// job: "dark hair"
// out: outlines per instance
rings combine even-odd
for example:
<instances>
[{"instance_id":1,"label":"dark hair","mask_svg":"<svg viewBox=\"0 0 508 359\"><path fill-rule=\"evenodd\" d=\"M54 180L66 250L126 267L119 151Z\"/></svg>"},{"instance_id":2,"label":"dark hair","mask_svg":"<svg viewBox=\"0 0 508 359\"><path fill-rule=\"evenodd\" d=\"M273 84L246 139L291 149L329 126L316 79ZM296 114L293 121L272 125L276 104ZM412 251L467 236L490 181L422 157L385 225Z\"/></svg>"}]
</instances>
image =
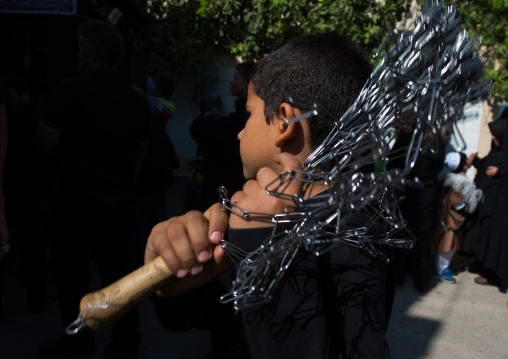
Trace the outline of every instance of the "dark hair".
<instances>
[{"instance_id":1,"label":"dark hair","mask_svg":"<svg viewBox=\"0 0 508 359\"><path fill-rule=\"evenodd\" d=\"M250 80L251 72L251 71L255 64L253 63L255 62L245 62L237 64L236 69L239 73L243 80L247 82Z\"/></svg>"},{"instance_id":2,"label":"dark hair","mask_svg":"<svg viewBox=\"0 0 508 359\"><path fill-rule=\"evenodd\" d=\"M462 152L458 152L458 153L460 156L460 161L458 167L453 171L451 172L455 173L459 173L463 171L465 166L466 166L468 157L467 156L467 155Z\"/></svg>"},{"instance_id":3,"label":"dark hair","mask_svg":"<svg viewBox=\"0 0 508 359\"><path fill-rule=\"evenodd\" d=\"M361 49L345 38L338 34L329 32L310 35L292 41L258 61L252 72L251 79L255 92L265 103L265 115L268 122L277 115L280 104L288 101L289 96L308 104L318 103L329 111L339 120L356 99L372 71L371 65L364 55ZM328 116L319 115L308 120L310 131L310 145L315 148L322 142L333 128L334 120ZM310 109L295 103L295 107L303 111Z\"/></svg>"},{"instance_id":4,"label":"dark hair","mask_svg":"<svg viewBox=\"0 0 508 359\"><path fill-rule=\"evenodd\" d=\"M82 24L78 29L78 33L80 44L85 47L94 49L98 59L103 65L118 67L121 62L125 52L125 43L121 33L114 25L106 21L101 21L93 20Z\"/></svg>"}]
</instances>

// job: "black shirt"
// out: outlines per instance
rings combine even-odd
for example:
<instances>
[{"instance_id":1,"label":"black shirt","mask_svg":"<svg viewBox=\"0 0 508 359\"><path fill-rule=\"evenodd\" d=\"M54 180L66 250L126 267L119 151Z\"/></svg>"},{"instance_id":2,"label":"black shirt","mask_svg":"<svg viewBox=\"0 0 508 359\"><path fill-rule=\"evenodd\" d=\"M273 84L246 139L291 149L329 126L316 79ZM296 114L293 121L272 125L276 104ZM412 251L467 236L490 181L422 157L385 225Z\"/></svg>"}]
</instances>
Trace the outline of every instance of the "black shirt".
<instances>
[{"instance_id":1,"label":"black shirt","mask_svg":"<svg viewBox=\"0 0 508 359\"><path fill-rule=\"evenodd\" d=\"M252 357L257 359L304 358L389 358L390 354L385 337L394 297L394 284L391 266L357 248L344 244L338 244L326 254L318 257L302 251L298 253L289 269L282 278L272 300L240 311L243 325L237 328L226 328L231 332L245 332ZM212 303L218 303L216 290L210 290L210 286L221 286L218 280L204 287L199 288L180 298L167 301L154 298L158 318L170 329L196 327L202 328L207 321L210 328L219 326L230 316L223 310L218 311L211 308ZM272 228L228 230L228 241L249 252L258 247L272 233ZM227 286L227 274L220 282ZM217 313L221 313L218 317L212 318ZM227 304L223 304L227 308L231 307Z\"/></svg>"},{"instance_id":2,"label":"black shirt","mask_svg":"<svg viewBox=\"0 0 508 359\"><path fill-rule=\"evenodd\" d=\"M104 70L96 70L91 73L63 81L53 92L42 121L50 127L63 131L59 146L60 161L55 190L57 199L67 203L78 202L82 205L102 203L117 204L131 197L135 178L136 155L140 141L149 139L149 111L145 98L119 76L116 71Z\"/></svg>"}]
</instances>

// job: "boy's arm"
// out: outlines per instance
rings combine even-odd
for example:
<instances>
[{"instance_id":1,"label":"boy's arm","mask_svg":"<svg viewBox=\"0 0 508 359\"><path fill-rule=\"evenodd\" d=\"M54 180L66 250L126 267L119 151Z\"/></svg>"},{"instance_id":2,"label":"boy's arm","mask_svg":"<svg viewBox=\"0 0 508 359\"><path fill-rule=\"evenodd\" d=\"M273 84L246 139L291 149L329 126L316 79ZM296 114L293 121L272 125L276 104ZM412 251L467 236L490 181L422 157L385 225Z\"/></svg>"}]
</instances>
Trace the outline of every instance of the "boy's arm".
<instances>
[{"instance_id":1,"label":"boy's arm","mask_svg":"<svg viewBox=\"0 0 508 359\"><path fill-rule=\"evenodd\" d=\"M268 224L241 218L235 215L228 216L228 213L222 210L221 205L217 203L204 213L197 211L191 211L182 216L174 217L155 226L148 239L145 254L145 264L160 255L174 274L170 279L166 287L158 291L158 296L174 297L182 295L216 278L233 266L219 243L223 239L229 222L230 228L247 228L267 226ZM249 181L244 187L243 191L239 191L231 199L246 210L274 214L283 213L286 207L294 204L290 201L267 195L265 187L278 177L275 172L267 168L263 168L258 172L256 180ZM294 156L284 153L277 156L275 160L282 165L284 171L301 169L301 164ZM302 185L301 181L292 181L285 189L284 193L292 194L301 192Z\"/></svg>"}]
</instances>

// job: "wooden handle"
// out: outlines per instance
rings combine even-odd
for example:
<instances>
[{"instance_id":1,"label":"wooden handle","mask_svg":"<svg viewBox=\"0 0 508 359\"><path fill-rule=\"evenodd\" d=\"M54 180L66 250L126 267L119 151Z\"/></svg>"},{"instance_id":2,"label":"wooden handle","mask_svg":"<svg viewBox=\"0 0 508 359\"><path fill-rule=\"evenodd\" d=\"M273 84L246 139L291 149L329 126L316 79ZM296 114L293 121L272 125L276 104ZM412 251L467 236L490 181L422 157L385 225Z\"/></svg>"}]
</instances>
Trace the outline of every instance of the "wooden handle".
<instances>
[{"instance_id":1,"label":"wooden handle","mask_svg":"<svg viewBox=\"0 0 508 359\"><path fill-rule=\"evenodd\" d=\"M173 274L167 266L162 257L158 257L107 287L97 291L88 294L83 297L80 304L81 316L85 322L86 326L95 331L105 330L128 311L136 306L162 286L167 279ZM108 305L107 309L99 308Z\"/></svg>"}]
</instances>

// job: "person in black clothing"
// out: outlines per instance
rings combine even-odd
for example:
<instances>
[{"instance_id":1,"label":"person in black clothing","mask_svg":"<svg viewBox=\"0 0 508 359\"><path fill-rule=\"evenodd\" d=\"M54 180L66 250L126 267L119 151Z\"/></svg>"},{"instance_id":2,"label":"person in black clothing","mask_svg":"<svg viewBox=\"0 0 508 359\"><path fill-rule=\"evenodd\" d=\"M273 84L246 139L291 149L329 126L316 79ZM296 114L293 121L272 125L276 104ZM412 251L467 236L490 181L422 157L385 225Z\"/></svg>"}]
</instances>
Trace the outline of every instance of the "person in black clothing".
<instances>
[{"instance_id":1,"label":"person in black clothing","mask_svg":"<svg viewBox=\"0 0 508 359\"><path fill-rule=\"evenodd\" d=\"M81 67L85 75L68 79L59 84L52 94L36 134L39 150L43 153L57 152L59 159L57 176L51 201L52 219L50 236L52 261L63 324L67 325L78 317L80 300L89 290L90 262L97 261L102 285L107 286L132 270L129 264L128 248L134 209L134 188L135 178L147 148L149 135L149 109L145 98L120 77L118 70L124 51L124 41L119 31L110 23L103 21L89 21L78 28ZM113 358L136 358L141 333L137 330L139 319L135 308L115 324L111 333L112 341L106 348L106 356ZM65 335L59 339L43 342L39 348L39 354L48 357L88 355L95 351L94 335L90 330L84 330L76 335Z\"/></svg>"},{"instance_id":2,"label":"person in black clothing","mask_svg":"<svg viewBox=\"0 0 508 359\"><path fill-rule=\"evenodd\" d=\"M245 107L250 71L253 65L252 61L238 64L232 80L230 82L232 95L237 96L236 103L236 110L228 115L216 116L212 113L203 114L192 122L190 129L191 136L198 145L199 154L203 156L203 169L204 179L200 198L197 205L197 209L204 211L219 200L218 187L225 186L231 194L241 189L245 181L243 174L237 135L244 127L248 117Z\"/></svg>"},{"instance_id":3,"label":"person in black clothing","mask_svg":"<svg viewBox=\"0 0 508 359\"><path fill-rule=\"evenodd\" d=\"M37 314L43 310L47 303L46 270L45 213L47 194L43 187L43 178L42 171L43 165L50 167L50 163L43 163L35 148L34 134L40 120L40 115L29 107L29 86L28 81L24 76L16 74L6 75L6 82L12 94L11 98L6 104L6 111L9 129L9 138L4 177L4 186L6 201L6 213L11 235L11 239L14 254L21 258L21 273L27 287L27 300L32 312ZM26 225L27 219L32 225Z\"/></svg>"},{"instance_id":4,"label":"person in black clothing","mask_svg":"<svg viewBox=\"0 0 508 359\"><path fill-rule=\"evenodd\" d=\"M323 256L316 256L303 250L298 253L279 285L270 302L240 310L242 325L237 332L244 332L252 358L312 358L367 357L388 358L390 354L385 335L390 316L395 290L391 266L380 258L372 256L360 249L339 243ZM295 118L307 110L286 102L289 95L321 104L339 118L351 106L372 71L361 50L335 32L311 35L292 41L255 64L249 87L246 108L250 115L245 127L238 135L244 175L248 180L242 190L231 196L231 201L249 212L282 213L294 203L266 194L266 186L276 180L281 172L301 169L301 164L324 139L334 126L329 118L321 116L287 125L286 121ZM208 300L210 289L202 286L222 286L223 291L231 286L231 264L219 242L228 226L227 241L250 253L260 246L273 230L270 224L254 221L221 211L220 204L215 204L203 214L193 211L157 225L149 238L145 255L145 263L160 255L175 275L152 299L160 320L174 330L196 325L214 325L223 318L215 316L214 302ZM286 194L301 193L306 197L321 193L323 187L312 187L304 194L301 181L291 181L285 189ZM357 217L355 228L366 220ZM192 314L205 312L207 317Z\"/></svg>"},{"instance_id":5,"label":"person in black clothing","mask_svg":"<svg viewBox=\"0 0 508 359\"><path fill-rule=\"evenodd\" d=\"M400 208L403 216L407 223L408 236L414 236L416 243L414 247L410 249L393 248L393 258L397 288L402 288L407 272L412 273L414 287L418 293L425 294L429 291L433 272L432 244L438 218L437 214L439 206L441 187L438 176L444 165L446 143L441 136L436 135L432 145L419 154L413 168L406 178L413 180L418 179L420 185L408 185L402 194L406 197L400 203ZM405 154L411 141L412 131L407 131L399 135L391 151L395 154L400 150ZM403 168L405 156L394 159L390 159L388 164L389 168Z\"/></svg>"},{"instance_id":6,"label":"person in black clothing","mask_svg":"<svg viewBox=\"0 0 508 359\"><path fill-rule=\"evenodd\" d=\"M143 265L144 250L148 236L154 225L168 218L167 211L167 195L170 187L174 181L173 171L179 167L178 159L172 142L166 130L167 123L174 113L166 112L150 107L150 140L146 155L141 166L135 185L136 199L136 208L135 215L132 225L132 237L130 253L134 266L139 267ZM164 89L170 88L164 94L168 98L173 94L175 85L171 86L172 82L163 81L163 77L159 77L159 81L165 85ZM161 103L157 97L150 95L150 90L147 85L147 102L154 101L159 104ZM168 99L163 99L168 103Z\"/></svg>"},{"instance_id":7,"label":"person in black clothing","mask_svg":"<svg viewBox=\"0 0 508 359\"><path fill-rule=\"evenodd\" d=\"M10 249L9 238L9 233L6 215L5 214L5 200L3 180L4 169L7 150L8 138L8 123L5 108L5 102L10 99L11 94L5 82L4 78L0 75L0 310L2 310L3 275L3 269L5 265L3 259Z\"/></svg>"},{"instance_id":8,"label":"person in black clothing","mask_svg":"<svg viewBox=\"0 0 508 359\"><path fill-rule=\"evenodd\" d=\"M7 222L5 214L5 200L3 186L3 176L6 156L8 139L8 127L7 118L5 110L5 102L10 99L11 95L3 77L0 77L0 262L9 250L9 234ZM1 292L1 285L0 290Z\"/></svg>"},{"instance_id":9,"label":"person in black clothing","mask_svg":"<svg viewBox=\"0 0 508 359\"><path fill-rule=\"evenodd\" d=\"M478 208L476 222L473 229L471 249L481 266L478 271L480 276L475 278L475 282L479 284L496 284L503 293L508 291L508 239L504 225L506 221L508 210L506 206L508 195L507 169L503 168L507 162L504 140L508 129L507 123L508 119L508 113L506 109L497 120L489 123L489 127L492 135L492 148L488 155L482 159L477 158L472 162L477 168L477 174L475 180L476 186L484 191L484 200Z\"/></svg>"}]
</instances>

